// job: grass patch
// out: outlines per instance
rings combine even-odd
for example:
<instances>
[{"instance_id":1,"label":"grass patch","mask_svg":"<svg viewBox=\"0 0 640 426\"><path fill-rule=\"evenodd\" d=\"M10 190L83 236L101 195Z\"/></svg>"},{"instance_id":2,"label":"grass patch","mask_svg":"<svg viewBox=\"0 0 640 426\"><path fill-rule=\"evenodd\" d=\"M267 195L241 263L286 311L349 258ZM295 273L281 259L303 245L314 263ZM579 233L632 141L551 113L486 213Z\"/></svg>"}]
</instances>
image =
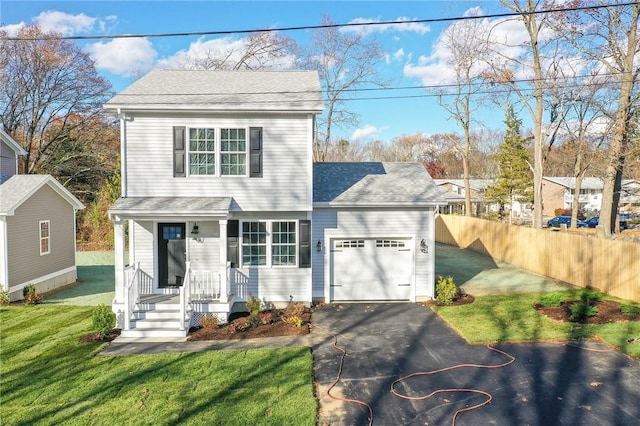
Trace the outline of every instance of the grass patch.
<instances>
[{"instance_id":1,"label":"grass patch","mask_svg":"<svg viewBox=\"0 0 640 426\"><path fill-rule=\"evenodd\" d=\"M113 424L155 424L296 425L315 425L317 409L312 383L312 357L309 348L293 348L140 355L116 357L98 355L104 345L78 343L79 337L91 331L92 307L49 305L0 307L0 360L0 404L2 411L0 423L4 425L67 424L90 425Z\"/></svg>"},{"instance_id":2,"label":"grass patch","mask_svg":"<svg viewBox=\"0 0 640 426\"><path fill-rule=\"evenodd\" d=\"M597 336L628 354L640 359L640 342L626 342L631 338L640 337L640 321L625 321L608 324L579 324L556 321L548 318L531 307L541 301L545 294L539 293L519 294L484 296L475 297L475 303L458 306L435 306L431 308L442 317L470 343L486 343L504 341L536 341L592 338ZM564 300L580 300L580 292L575 290L553 293L564 293Z\"/></svg>"}]
</instances>

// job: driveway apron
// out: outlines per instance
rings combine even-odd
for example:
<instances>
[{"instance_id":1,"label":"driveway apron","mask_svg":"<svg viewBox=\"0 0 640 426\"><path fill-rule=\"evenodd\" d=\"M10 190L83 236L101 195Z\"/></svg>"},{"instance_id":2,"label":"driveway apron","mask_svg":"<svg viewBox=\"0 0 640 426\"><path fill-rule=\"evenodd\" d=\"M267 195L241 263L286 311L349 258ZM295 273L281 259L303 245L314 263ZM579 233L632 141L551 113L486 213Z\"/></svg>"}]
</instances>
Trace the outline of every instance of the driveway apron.
<instances>
[{"instance_id":1,"label":"driveway apron","mask_svg":"<svg viewBox=\"0 0 640 426\"><path fill-rule=\"evenodd\" d=\"M483 403L489 398L482 394L452 391L437 393L429 399L411 400L398 397L390 392L392 384L398 379L413 373L431 371L461 364L495 365L507 362L509 358L482 345L469 345L428 308L419 304L339 304L323 306L313 313L314 333L321 333L328 337L313 346L315 380L320 401L319 425L370 425L370 415L367 406L331 398L326 394L342 367L340 380L331 391L332 396L361 401L372 409L372 425L450 425L457 410ZM514 356L516 362L501 368L458 368L437 374L415 376L394 385L400 395L422 397L440 389L474 389L488 392L493 399L489 404L457 416L455 425L640 425L640 362L597 342L585 342L579 347L550 343L496 344L495 347ZM336 346L343 348L347 353L341 365L342 352Z\"/></svg>"}]
</instances>

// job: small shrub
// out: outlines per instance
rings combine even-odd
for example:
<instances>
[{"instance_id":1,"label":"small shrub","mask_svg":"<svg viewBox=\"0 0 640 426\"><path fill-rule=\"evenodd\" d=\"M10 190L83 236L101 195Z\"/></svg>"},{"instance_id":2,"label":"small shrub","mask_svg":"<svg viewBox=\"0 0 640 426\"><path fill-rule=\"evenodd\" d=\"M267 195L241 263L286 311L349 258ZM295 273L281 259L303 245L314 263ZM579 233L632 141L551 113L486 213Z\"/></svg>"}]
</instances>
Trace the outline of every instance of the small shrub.
<instances>
[{"instance_id":1,"label":"small shrub","mask_svg":"<svg viewBox=\"0 0 640 426\"><path fill-rule=\"evenodd\" d=\"M590 304L590 303L602 301L604 296L602 293L592 289L586 288L587 289L583 289L580 293L580 301L586 304Z\"/></svg>"},{"instance_id":2,"label":"small shrub","mask_svg":"<svg viewBox=\"0 0 640 426\"><path fill-rule=\"evenodd\" d=\"M436 285L436 301L440 304L450 304L459 296L458 289L452 276L445 277L439 276Z\"/></svg>"},{"instance_id":3,"label":"small shrub","mask_svg":"<svg viewBox=\"0 0 640 426\"><path fill-rule=\"evenodd\" d=\"M302 327L304 320L299 316L292 316L287 318L283 320L289 324L293 325L298 328Z\"/></svg>"},{"instance_id":4,"label":"small shrub","mask_svg":"<svg viewBox=\"0 0 640 426\"><path fill-rule=\"evenodd\" d=\"M566 294L558 292L548 293L543 295L540 300L539 305L545 307L556 307L561 306L566 299Z\"/></svg>"},{"instance_id":5,"label":"small shrub","mask_svg":"<svg viewBox=\"0 0 640 426\"><path fill-rule=\"evenodd\" d=\"M1 290L0 293L0 306L4 306L9 304L10 302L9 294L7 291Z\"/></svg>"},{"instance_id":6,"label":"small shrub","mask_svg":"<svg viewBox=\"0 0 640 426\"><path fill-rule=\"evenodd\" d=\"M37 292L35 285L29 284L23 288L24 304L27 305L36 305L41 303L43 298L41 294Z\"/></svg>"},{"instance_id":7,"label":"small shrub","mask_svg":"<svg viewBox=\"0 0 640 426\"><path fill-rule=\"evenodd\" d=\"M270 324L276 321L276 315L272 312L264 312L266 313L261 313L258 315L258 319L261 325L266 325Z\"/></svg>"},{"instance_id":8,"label":"small shrub","mask_svg":"<svg viewBox=\"0 0 640 426\"><path fill-rule=\"evenodd\" d=\"M104 304L100 304L93 310L92 317L92 321L94 330L104 336L109 334L115 325L116 320L116 316L114 312L109 307Z\"/></svg>"},{"instance_id":9,"label":"small shrub","mask_svg":"<svg viewBox=\"0 0 640 426\"><path fill-rule=\"evenodd\" d=\"M219 324L219 320L217 316L213 315L215 316L211 316L203 317L200 320L200 325L205 329L213 329L217 328Z\"/></svg>"},{"instance_id":10,"label":"small shrub","mask_svg":"<svg viewBox=\"0 0 640 426\"><path fill-rule=\"evenodd\" d=\"M640 305L626 304L624 304L620 306L620 310L623 314L634 315L640 315Z\"/></svg>"},{"instance_id":11,"label":"small shrub","mask_svg":"<svg viewBox=\"0 0 640 426\"><path fill-rule=\"evenodd\" d=\"M260 300L252 295L250 295L250 296L246 303L246 307L248 311L251 315L256 315L260 312L261 308L261 304Z\"/></svg>"},{"instance_id":12,"label":"small shrub","mask_svg":"<svg viewBox=\"0 0 640 426\"><path fill-rule=\"evenodd\" d=\"M598 311L597 307L581 302L577 302L570 305L571 314L570 319L572 321L581 322L588 318L597 315Z\"/></svg>"},{"instance_id":13,"label":"small shrub","mask_svg":"<svg viewBox=\"0 0 640 426\"><path fill-rule=\"evenodd\" d=\"M302 317L305 311L305 306L300 302L289 302L283 311L282 316L284 321L288 321L289 318L296 317Z\"/></svg>"}]
</instances>

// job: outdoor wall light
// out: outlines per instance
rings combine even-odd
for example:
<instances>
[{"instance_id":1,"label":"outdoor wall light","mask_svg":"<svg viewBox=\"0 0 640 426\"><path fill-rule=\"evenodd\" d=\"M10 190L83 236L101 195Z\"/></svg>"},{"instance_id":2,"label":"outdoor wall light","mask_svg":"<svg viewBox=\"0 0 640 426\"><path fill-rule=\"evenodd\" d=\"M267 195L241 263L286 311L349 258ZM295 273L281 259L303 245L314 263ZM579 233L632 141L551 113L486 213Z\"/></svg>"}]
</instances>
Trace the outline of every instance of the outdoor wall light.
<instances>
[{"instance_id":1,"label":"outdoor wall light","mask_svg":"<svg viewBox=\"0 0 640 426\"><path fill-rule=\"evenodd\" d=\"M426 241L424 240L426 239L422 239L420 243L420 251L423 253L428 253L428 246Z\"/></svg>"},{"instance_id":2,"label":"outdoor wall light","mask_svg":"<svg viewBox=\"0 0 640 426\"><path fill-rule=\"evenodd\" d=\"M317 252L321 252L322 250L322 241L320 240L318 240L316 246L316 248Z\"/></svg>"},{"instance_id":3,"label":"outdoor wall light","mask_svg":"<svg viewBox=\"0 0 640 426\"><path fill-rule=\"evenodd\" d=\"M190 234L193 239L196 240L197 240L199 233L199 228L197 224L194 224L193 226Z\"/></svg>"}]
</instances>

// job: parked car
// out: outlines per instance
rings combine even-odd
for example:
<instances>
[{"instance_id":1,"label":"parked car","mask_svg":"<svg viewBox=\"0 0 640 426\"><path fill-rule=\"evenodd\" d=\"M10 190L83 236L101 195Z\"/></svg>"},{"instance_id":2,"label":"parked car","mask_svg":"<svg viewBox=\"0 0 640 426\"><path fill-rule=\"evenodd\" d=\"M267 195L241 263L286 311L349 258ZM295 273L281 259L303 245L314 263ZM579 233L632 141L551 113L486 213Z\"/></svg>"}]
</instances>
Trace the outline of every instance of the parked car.
<instances>
[{"instance_id":1,"label":"parked car","mask_svg":"<svg viewBox=\"0 0 640 426\"><path fill-rule=\"evenodd\" d=\"M571 222L571 216L558 216L551 219L547 222L547 227L559 228L563 224L570 228ZM581 220L577 220L577 228L589 227L588 226L587 222Z\"/></svg>"},{"instance_id":2,"label":"parked car","mask_svg":"<svg viewBox=\"0 0 640 426\"><path fill-rule=\"evenodd\" d=\"M622 214L621 216L620 214L620 229L622 230L629 229L629 224L628 220L630 219L630 216L626 214ZM598 226L599 222L599 216L595 216L586 221L586 222L590 228L594 228Z\"/></svg>"}]
</instances>

